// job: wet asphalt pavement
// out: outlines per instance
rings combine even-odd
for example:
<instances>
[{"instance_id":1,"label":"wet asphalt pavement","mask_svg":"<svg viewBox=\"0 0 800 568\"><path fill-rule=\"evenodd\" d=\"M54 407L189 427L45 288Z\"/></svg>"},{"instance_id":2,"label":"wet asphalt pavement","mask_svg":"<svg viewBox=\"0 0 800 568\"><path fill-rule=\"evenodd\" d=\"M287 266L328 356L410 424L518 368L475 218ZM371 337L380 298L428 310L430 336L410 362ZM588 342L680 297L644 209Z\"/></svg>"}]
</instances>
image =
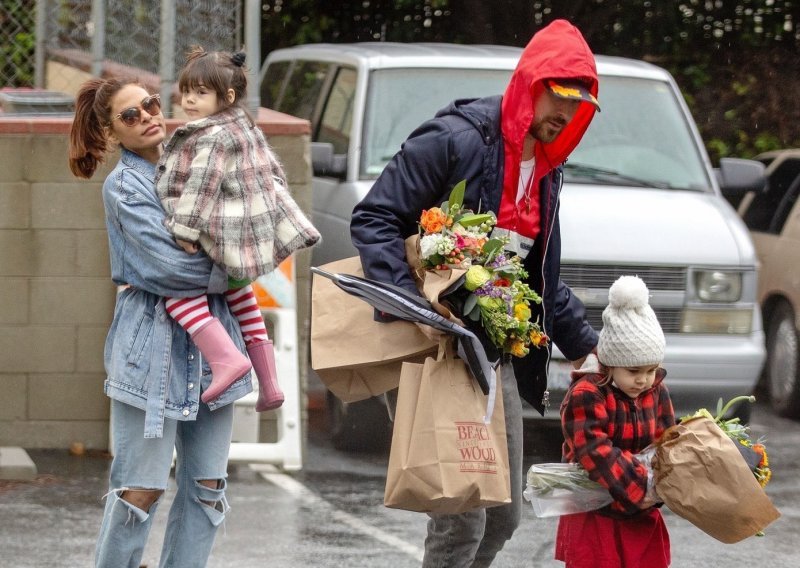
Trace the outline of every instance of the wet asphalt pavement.
<instances>
[{"instance_id":1,"label":"wet asphalt pavement","mask_svg":"<svg viewBox=\"0 0 800 568\"><path fill-rule=\"evenodd\" d=\"M408 568L420 566L426 515L384 508L382 501L388 453L373 455L349 455L332 450L324 432L318 429L310 431L304 470L286 475L267 466L232 465L229 472L228 500L232 508L224 529L220 531L208 567L375 567ZM33 482L0 483L0 568L83 567L92 566L93 544L102 513L102 498L106 490L109 457L96 451L76 458L63 451L28 451L40 473ZM673 567L748 568L755 566L787 568L800 566L800 487L800 423L776 418L767 408L757 405L751 422L754 436L766 435L774 476L766 491L784 515L769 527L764 538L751 538L734 545L723 545L666 510L665 515L672 539ZM492 565L501 568L520 567L553 568L564 565L552 560L556 519L537 519L526 503L521 527ZM155 523L143 563L152 568L156 567L170 495L168 491ZM546 445L538 435L537 448L526 447L526 464L558 460L557 432Z\"/></svg>"}]
</instances>

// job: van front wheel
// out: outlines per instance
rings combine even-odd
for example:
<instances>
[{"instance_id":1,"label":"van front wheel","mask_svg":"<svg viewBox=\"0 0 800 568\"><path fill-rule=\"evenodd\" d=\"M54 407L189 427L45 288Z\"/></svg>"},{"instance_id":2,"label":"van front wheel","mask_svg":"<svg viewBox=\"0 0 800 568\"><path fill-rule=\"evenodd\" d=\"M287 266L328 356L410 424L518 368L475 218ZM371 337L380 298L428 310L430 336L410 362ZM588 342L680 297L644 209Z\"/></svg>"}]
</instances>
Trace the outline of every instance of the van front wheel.
<instances>
[{"instance_id":1,"label":"van front wheel","mask_svg":"<svg viewBox=\"0 0 800 568\"><path fill-rule=\"evenodd\" d=\"M795 418L800 417L800 382L797 377L800 370L800 362L798 334L795 324L794 312L788 304L782 303L774 308L770 318L767 333L767 346L766 383L772 406L777 413L784 417Z\"/></svg>"}]
</instances>

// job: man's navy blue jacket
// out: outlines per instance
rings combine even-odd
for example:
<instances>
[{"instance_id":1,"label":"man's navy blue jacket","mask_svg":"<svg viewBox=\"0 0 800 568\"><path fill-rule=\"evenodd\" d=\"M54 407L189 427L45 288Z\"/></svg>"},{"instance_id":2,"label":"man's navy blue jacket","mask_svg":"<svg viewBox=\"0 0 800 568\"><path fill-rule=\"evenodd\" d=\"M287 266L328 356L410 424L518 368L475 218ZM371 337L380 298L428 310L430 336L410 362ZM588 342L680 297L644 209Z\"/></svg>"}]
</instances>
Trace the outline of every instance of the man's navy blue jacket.
<instances>
[{"instance_id":1,"label":"man's navy blue jacket","mask_svg":"<svg viewBox=\"0 0 800 568\"><path fill-rule=\"evenodd\" d=\"M503 190L504 143L501 133L501 96L455 101L413 132L384 170L366 197L355 207L351 223L351 237L360 254L365 274L369 278L392 283L419 294L405 258L404 240L417 232L421 211L445 203L455 184L466 179L464 206L475 211L498 211ZM597 335L585 319L585 309L582 303L560 279L560 263L561 247L558 216L559 196L562 183L562 170L559 165L540 181L540 233L524 264L529 274L528 283L544 299L540 306L532 305L533 319L539 317L546 333L569 360L576 360L586 355L597 345ZM547 349L531 347L529 355L513 360L520 395L543 414L542 398L547 386L547 368L550 357L550 345Z\"/></svg>"}]
</instances>

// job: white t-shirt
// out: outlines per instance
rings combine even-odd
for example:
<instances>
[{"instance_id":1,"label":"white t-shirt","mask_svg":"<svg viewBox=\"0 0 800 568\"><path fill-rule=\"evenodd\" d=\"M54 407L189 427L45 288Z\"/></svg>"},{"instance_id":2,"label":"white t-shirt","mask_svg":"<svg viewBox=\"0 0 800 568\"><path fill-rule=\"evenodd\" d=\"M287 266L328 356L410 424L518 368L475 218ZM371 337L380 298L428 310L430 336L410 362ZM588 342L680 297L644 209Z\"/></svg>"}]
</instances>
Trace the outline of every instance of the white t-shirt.
<instances>
[{"instance_id":1,"label":"white t-shirt","mask_svg":"<svg viewBox=\"0 0 800 568\"><path fill-rule=\"evenodd\" d=\"M520 162L520 172L518 184L518 190L516 200L520 207L525 204L519 204L519 203L523 198L527 187L533 174L535 163L535 158L531 158L530 160L525 160Z\"/></svg>"},{"instance_id":2,"label":"white t-shirt","mask_svg":"<svg viewBox=\"0 0 800 568\"><path fill-rule=\"evenodd\" d=\"M505 249L524 259L532 249L535 241L531 238L523 236L513 230L503 228L495 227L492 233L493 236L500 237L507 237L510 241L505 245ZM516 200L518 209L526 207L525 198L525 193L534 171L535 162L535 158L531 158L520 162L520 172Z\"/></svg>"}]
</instances>

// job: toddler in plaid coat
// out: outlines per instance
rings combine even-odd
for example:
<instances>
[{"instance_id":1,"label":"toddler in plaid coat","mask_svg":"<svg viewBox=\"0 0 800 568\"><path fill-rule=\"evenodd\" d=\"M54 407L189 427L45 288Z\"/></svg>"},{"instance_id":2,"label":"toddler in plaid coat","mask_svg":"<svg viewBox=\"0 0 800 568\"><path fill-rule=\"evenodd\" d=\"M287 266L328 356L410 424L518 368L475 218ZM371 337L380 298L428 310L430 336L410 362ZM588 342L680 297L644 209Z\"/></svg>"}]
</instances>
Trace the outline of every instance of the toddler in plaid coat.
<instances>
[{"instance_id":1,"label":"toddler in plaid coat","mask_svg":"<svg viewBox=\"0 0 800 568\"><path fill-rule=\"evenodd\" d=\"M176 131L167 145L157 168L156 189L167 214L167 224L179 244L192 255L201 249L229 275L230 285L226 298L241 327L249 358L239 351L217 319L210 313L207 296L166 299L166 308L171 317L188 332L212 369L212 382L202 393L201 400L208 404L254 367L259 385L259 398L255 410L262 411L278 408L285 400L275 377L274 353L250 281L273 270L293 252L314 245L321 237L288 193L282 169L262 133L245 110L247 81L244 67L245 53L208 52L195 46L190 52L178 83L182 96L181 106L190 121Z\"/></svg>"},{"instance_id":2,"label":"toddler in plaid coat","mask_svg":"<svg viewBox=\"0 0 800 568\"><path fill-rule=\"evenodd\" d=\"M664 379L666 373L661 367L665 349L665 337L648 300L648 289L642 280L634 276L622 276L611 286L609 293L610 303L603 313L603 327L599 336L596 369L583 368L573 374L573 381L561 406L561 419L564 436L563 457L565 461L579 463L588 473L590 478L604 486L614 498L614 502L601 510L562 516L558 526L555 558L566 563L567 568L666 568L670 563L669 535L657 504L650 465L639 461L635 455L657 440L664 430L675 423L673 407Z\"/></svg>"}]
</instances>

